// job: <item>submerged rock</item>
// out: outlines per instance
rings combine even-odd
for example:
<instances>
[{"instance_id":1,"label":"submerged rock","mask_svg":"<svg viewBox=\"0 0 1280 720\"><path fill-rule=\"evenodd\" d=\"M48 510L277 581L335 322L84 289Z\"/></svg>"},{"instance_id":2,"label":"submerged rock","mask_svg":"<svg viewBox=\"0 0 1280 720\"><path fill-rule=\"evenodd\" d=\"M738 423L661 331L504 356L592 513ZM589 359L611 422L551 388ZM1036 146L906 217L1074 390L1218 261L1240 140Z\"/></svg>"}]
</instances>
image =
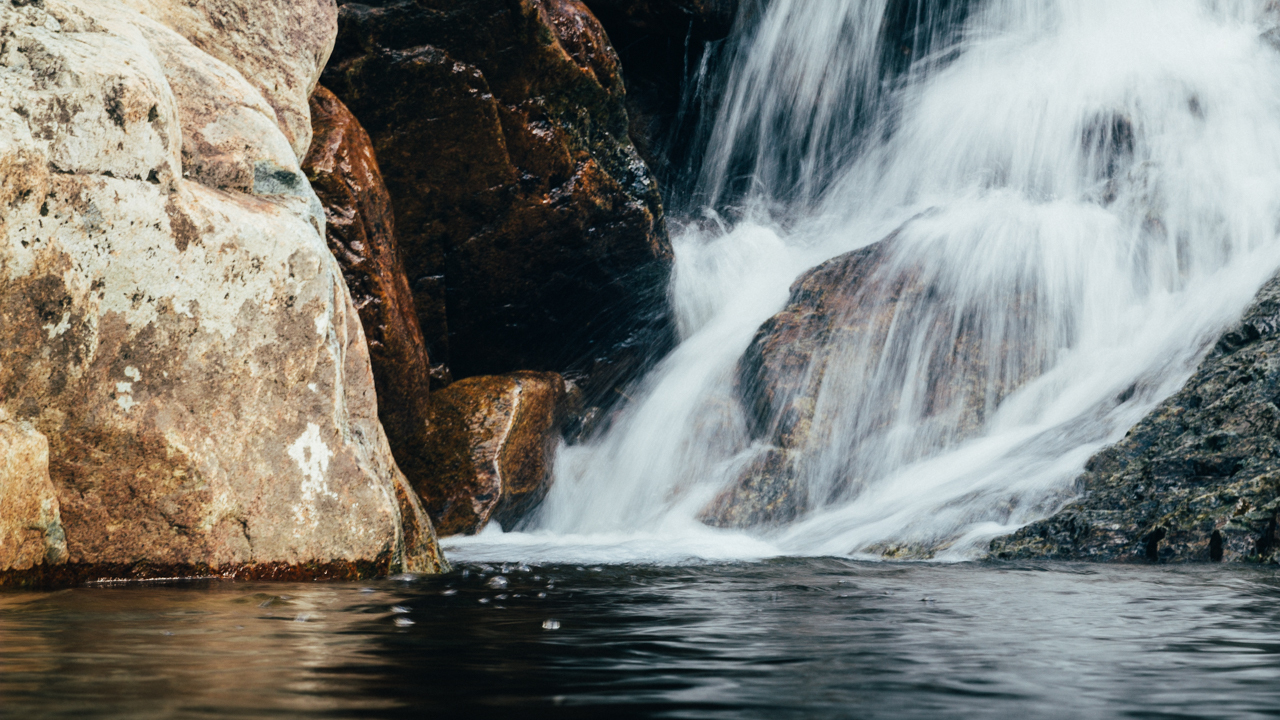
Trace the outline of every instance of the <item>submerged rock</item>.
<instances>
[{"instance_id":1,"label":"submerged rock","mask_svg":"<svg viewBox=\"0 0 1280 720\"><path fill-rule=\"evenodd\" d=\"M68 565L30 569L58 583L102 575L219 574L296 577L349 576L404 568L430 572L443 566L429 526L391 455L377 416L365 337L336 263L325 245L320 205L299 168L296 150L301 133L287 118L309 118L306 99L333 36L252 20L271 11L246 0L211 0L198 6L130 1L143 15L114 0L46 0L17 7L0 3L0 208L0 408L48 438L48 476L57 495ZM174 20L172 29L154 20L189 11L213 18L249 18L226 35ZM283 12L323 18L326 2L300 3ZM285 77L307 86L304 94L285 92ZM210 52L238 38L244 45ZM253 83L272 86L270 100ZM9 573L0 583L26 581Z\"/></svg>"},{"instance_id":2,"label":"submerged rock","mask_svg":"<svg viewBox=\"0 0 1280 720\"><path fill-rule=\"evenodd\" d=\"M787 307L764 323L739 362L735 387L746 410L751 437L763 447L734 484L722 492L701 514L702 521L718 527L773 526L796 519L811 509L848 495L878 469L860 466L880 460L878 446L894 424L909 416L924 441L898 461L916 459L976 434L999 402L1036 372L1034 358L1013 351L1007 344L1007 327L985 327L967 318L977 317L952 297L936 267L922 264L911 251L902 252L899 233L828 261L802 275L793 285ZM822 493L815 496L809 482L815 463L831 465L834 457L840 466L838 476L825 478ZM1031 300L1012 295L996 299L1012 307L1011 323L1030 310ZM905 383L918 393L896 391ZM914 367L919 356L927 359L923 367Z\"/></svg>"},{"instance_id":3,"label":"submerged rock","mask_svg":"<svg viewBox=\"0 0 1280 720\"><path fill-rule=\"evenodd\" d=\"M347 104L369 132L396 211L397 233L430 355L460 377L533 369L588 374L601 393L632 377L654 352L664 350L674 336L665 298L672 257L656 185L627 136L627 119L617 58L596 20L578 0L387 0L370 4L344 3L340 9L341 33L324 83Z\"/></svg>"},{"instance_id":4,"label":"submerged rock","mask_svg":"<svg viewBox=\"0 0 1280 720\"><path fill-rule=\"evenodd\" d=\"M441 535L475 534L492 519L509 528L544 498L550 486L550 473L565 397L565 383L557 373L520 372L507 375L475 377L459 381L434 394L432 404L431 433L424 454L434 471L432 479L414 484Z\"/></svg>"},{"instance_id":5,"label":"submerged rock","mask_svg":"<svg viewBox=\"0 0 1280 720\"><path fill-rule=\"evenodd\" d=\"M66 538L61 522L58 499L48 471L48 444L46 438L28 424L9 421L4 411L0 409L0 572L28 570L39 564L55 565L65 562L67 553Z\"/></svg>"},{"instance_id":6,"label":"submerged rock","mask_svg":"<svg viewBox=\"0 0 1280 720\"><path fill-rule=\"evenodd\" d=\"M414 301L395 240L393 212L368 135L344 105L324 87L317 87L311 99L314 138L303 167L325 209L327 241L341 269L361 321L368 344L378 402L378 413L396 460L412 483L431 473L418 454L425 441L428 425L431 369L414 305Z\"/></svg>"},{"instance_id":7,"label":"submerged rock","mask_svg":"<svg viewBox=\"0 0 1280 720\"><path fill-rule=\"evenodd\" d=\"M1280 511L1280 321L1280 277L1266 284L1240 322L1224 333L1183 388L1152 411L1119 442L1091 457L1077 483L1079 497L1052 516L990 543L992 558L1052 558L1109 561L1277 561L1277 518Z\"/></svg>"}]
</instances>

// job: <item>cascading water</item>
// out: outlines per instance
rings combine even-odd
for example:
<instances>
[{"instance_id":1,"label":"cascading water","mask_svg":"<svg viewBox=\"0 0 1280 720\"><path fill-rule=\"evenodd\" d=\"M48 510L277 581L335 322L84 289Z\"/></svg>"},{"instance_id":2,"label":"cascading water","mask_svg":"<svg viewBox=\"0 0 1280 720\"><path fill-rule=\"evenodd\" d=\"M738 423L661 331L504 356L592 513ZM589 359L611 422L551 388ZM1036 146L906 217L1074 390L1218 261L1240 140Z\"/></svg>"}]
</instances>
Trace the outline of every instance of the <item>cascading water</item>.
<instances>
[{"instance_id":1,"label":"cascading water","mask_svg":"<svg viewBox=\"0 0 1280 720\"><path fill-rule=\"evenodd\" d=\"M1071 495L1073 479L1093 452L1118 437L1184 382L1207 347L1280 264L1280 56L1269 37L1275 11L1266 0L902 0L773 0L753 22L743 22L727 53L731 68L696 195L735 218L731 225L714 213L678 233L672 293L683 342L645 379L603 437L561 451L551 493L537 518L522 532L448 541L462 557L628 560L757 557L774 554L896 554L957 559L978 556L989 539L1047 515ZM860 308L892 318L884 332L842 337L805 381L817 432L798 449L797 473L813 507L794 523L751 531L709 529L697 517L766 447L751 430L735 380L737 364L761 324L786 304L791 282L814 265L888 237L880 266L855 296ZM883 31L905 7L920 22L906 47ZM905 276L929 286L928 299L897 297L888 289ZM961 333L971 348L967 363L947 361Z\"/></svg>"}]
</instances>

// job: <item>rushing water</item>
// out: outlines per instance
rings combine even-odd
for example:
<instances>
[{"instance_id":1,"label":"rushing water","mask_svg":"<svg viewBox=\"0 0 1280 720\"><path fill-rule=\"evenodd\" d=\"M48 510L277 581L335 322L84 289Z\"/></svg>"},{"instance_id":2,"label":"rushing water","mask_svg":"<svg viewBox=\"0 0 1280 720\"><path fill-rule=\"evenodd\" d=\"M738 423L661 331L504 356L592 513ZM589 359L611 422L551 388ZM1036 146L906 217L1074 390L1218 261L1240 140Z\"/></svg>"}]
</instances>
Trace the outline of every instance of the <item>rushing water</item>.
<instances>
[{"instance_id":1,"label":"rushing water","mask_svg":"<svg viewBox=\"0 0 1280 720\"><path fill-rule=\"evenodd\" d=\"M372 718L816 718L1212 718L1217 720L1275 717L1280 698L1280 579L1274 570L1206 566L1190 568L896 564L812 559L688 567L618 566L467 567L443 577L362 585L209 583L166 586L92 587L42 594L0 593L0 717L19 719Z\"/></svg>"},{"instance_id":2,"label":"rushing water","mask_svg":"<svg viewBox=\"0 0 1280 720\"><path fill-rule=\"evenodd\" d=\"M1276 12L1266 0L1003 0L934 2L912 37L911 63L890 69L898 41L885 44L883 29L902 3L878 0L774 0L720 49L728 74L703 79L722 94L696 196L712 209L677 234L673 298L683 342L637 388L606 434L561 452L553 489L539 517L519 532L453 542L463 557L498 557L513 551L547 559L593 551L603 560L874 554L888 547L951 560L979 556L988 540L1048 514L1066 500L1088 456L1115 439L1184 382L1207 347L1280 264L1280 55L1271 40ZM733 383L735 365L761 323L783 306L794 278L811 266L896 233L887 261L857 299L896 318L887 337L847 338L810 382L818 432L802 449L801 479L819 506L795 524L745 534L706 530L695 518L768 442L751 438ZM901 276L919 277L934 290L930 304L893 301L887 289ZM947 358L962 327L976 348L978 371ZM933 387L951 388L940 408Z\"/></svg>"}]
</instances>

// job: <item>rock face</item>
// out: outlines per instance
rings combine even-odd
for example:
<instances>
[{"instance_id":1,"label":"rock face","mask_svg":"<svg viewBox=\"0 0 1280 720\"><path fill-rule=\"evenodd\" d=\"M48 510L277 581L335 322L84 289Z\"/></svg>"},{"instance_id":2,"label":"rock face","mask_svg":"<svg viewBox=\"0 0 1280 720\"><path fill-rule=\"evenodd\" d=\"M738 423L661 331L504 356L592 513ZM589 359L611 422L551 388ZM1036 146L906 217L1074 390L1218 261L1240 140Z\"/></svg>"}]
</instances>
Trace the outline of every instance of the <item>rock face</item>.
<instances>
[{"instance_id":1,"label":"rock face","mask_svg":"<svg viewBox=\"0 0 1280 720\"><path fill-rule=\"evenodd\" d=\"M1034 357L1022 355L1003 341L1000 330L956 321L967 314L949 297L944 278L912 259L912 251L900 252L897 232L882 241L825 262L800 277L792 287L788 305L761 327L739 363L736 386L746 410L752 438L765 447L734 484L717 497L702 513L703 522L721 527L747 527L788 523L814 507L838 498L874 470L878 438L905 413L925 429L932 446L915 448L912 452L927 453L976 434L997 404L1024 381L1038 373ZM808 464L830 452L842 452L841 444L853 449L840 458L846 474L824 483L825 496L811 497ZM919 395L908 399L893 390L902 384L922 341L932 346ZM1029 310L1032 302L999 300ZM867 387L884 387L883 394L868 394Z\"/></svg>"},{"instance_id":2,"label":"rock face","mask_svg":"<svg viewBox=\"0 0 1280 720\"><path fill-rule=\"evenodd\" d=\"M735 0L585 0L590 9L601 21L620 56L627 92L626 103L630 124L630 135L642 157L657 175L665 190L688 161L697 164L697 157L703 150L696 135L701 120L714 114L718 98L705 98L692 104L687 103L686 92L689 83L694 82L709 44L729 36L741 4L754 8L755 2Z\"/></svg>"},{"instance_id":3,"label":"rock face","mask_svg":"<svg viewBox=\"0 0 1280 720\"><path fill-rule=\"evenodd\" d=\"M442 567L431 531L394 462L376 415L373 380L359 319L323 236L324 218L297 160L310 129L306 100L333 36L271 26L270 10L248 0L181 3L105 0L47 0L19 5L0 3L0 285L0 408L47 437L49 477L58 499L69 565L49 572L67 581L92 574L239 573L249 576L353 576L401 567L426 571ZM284 12L299 21L325 17L325 2L301 2ZM254 44L235 33L275 39ZM233 18L238 31L217 29ZM273 91L267 98L248 78Z\"/></svg>"},{"instance_id":4,"label":"rock face","mask_svg":"<svg viewBox=\"0 0 1280 720\"><path fill-rule=\"evenodd\" d=\"M7 417L0 410L0 571L24 571L41 564L55 565L65 562L67 551L65 534L61 522L58 499L48 471L48 444L45 438L28 424L5 421Z\"/></svg>"},{"instance_id":5,"label":"rock face","mask_svg":"<svg viewBox=\"0 0 1280 720\"><path fill-rule=\"evenodd\" d=\"M555 373L520 372L507 375L475 377L461 380L434 394L431 438L427 456L436 473L428 482L415 485L440 535L475 534L493 519L509 527L544 497L549 488L549 474L559 434L560 417L565 397L565 382Z\"/></svg>"},{"instance_id":6,"label":"rock face","mask_svg":"<svg viewBox=\"0 0 1280 720\"><path fill-rule=\"evenodd\" d=\"M378 402L378 414L400 467L414 483L432 471L419 457L426 440L429 417L430 366L411 292L395 239L392 208L368 135L344 105L324 87L317 87L310 101L314 138L303 167L325 209L328 246L338 261L360 318L368 344Z\"/></svg>"},{"instance_id":7,"label":"rock face","mask_svg":"<svg viewBox=\"0 0 1280 720\"><path fill-rule=\"evenodd\" d=\"M1080 497L1049 518L991 543L992 558L1053 558L1110 561L1277 561L1277 515L1280 510L1280 345L1280 278L1265 285L1241 321L1222 336L1184 388L1162 403L1119 442L1094 456L1077 482Z\"/></svg>"},{"instance_id":8,"label":"rock face","mask_svg":"<svg viewBox=\"0 0 1280 720\"><path fill-rule=\"evenodd\" d=\"M610 390L673 340L665 296L672 257L656 185L629 140L618 61L597 21L578 0L386 0L340 6L340 40L323 80L368 129L395 207L398 237L430 355L461 377L531 369L590 374L592 387Z\"/></svg>"}]
</instances>

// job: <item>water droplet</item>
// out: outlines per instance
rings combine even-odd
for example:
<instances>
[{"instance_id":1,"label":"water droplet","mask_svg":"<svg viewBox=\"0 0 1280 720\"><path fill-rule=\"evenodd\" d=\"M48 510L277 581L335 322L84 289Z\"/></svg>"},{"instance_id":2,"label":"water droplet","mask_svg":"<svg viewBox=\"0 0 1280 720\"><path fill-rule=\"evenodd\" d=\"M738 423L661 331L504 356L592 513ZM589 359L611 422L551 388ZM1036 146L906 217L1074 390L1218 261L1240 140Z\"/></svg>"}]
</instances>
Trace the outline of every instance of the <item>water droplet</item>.
<instances>
[{"instance_id":1,"label":"water droplet","mask_svg":"<svg viewBox=\"0 0 1280 720\"><path fill-rule=\"evenodd\" d=\"M536 596L540 599L545 599L548 593L544 592L539 592Z\"/></svg>"},{"instance_id":2,"label":"water droplet","mask_svg":"<svg viewBox=\"0 0 1280 720\"><path fill-rule=\"evenodd\" d=\"M488 581L487 586L494 589L505 589L508 585L508 581L503 575L499 575L492 578Z\"/></svg>"},{"instance_id":3,"label":"water droplet","mask_svg":"<svg viewBox=\"0 0 1280 720\"><path fill-rule=\"evenodd\" d=\"M482 604L486 604L490 603L490 599L488 598L480 598L478 602Z\"/></svg>"},{"instance_id":4,"label":"water droplet","mask_svg":"<svg viewBox=\"0 0 1280 720\"><path fill-rule=\"evenodd\" d=\"M398 614L406 614L410 612L410 609L404 606L399 605L391 606L391 612Z\"/></svg>"},{"instance_id":5,"label":"water droplet","mask_svg":"<svg viewBox=\"0 0 1280 720\"><path fill-rule=\"evenodd\" d=\"M406 617L395 617L394 620L394 624L398 627L406 627L414 625L416 623L414 621Z\"/></svg>"},{"instance_id":6,"label":"water droplet","mask_svg":"<svg viewBox=\"0 0 1280 720\"><path fill-rule=\"evenodd\" d=\"M543 620L542 627L545 630L556 630L561 627L561 623L557 620L551 619Z\"/></svg>"},{"instance_id":7,"label":"water droplet","mask_svg":"<svg viewBox=\"0 0 1280 720\"><path fill-rule=\"evenodd\" d=\"M441 594L445 596L451 596L457 594L457 589L445 589Z\"/></svg>"}]
</instances>

